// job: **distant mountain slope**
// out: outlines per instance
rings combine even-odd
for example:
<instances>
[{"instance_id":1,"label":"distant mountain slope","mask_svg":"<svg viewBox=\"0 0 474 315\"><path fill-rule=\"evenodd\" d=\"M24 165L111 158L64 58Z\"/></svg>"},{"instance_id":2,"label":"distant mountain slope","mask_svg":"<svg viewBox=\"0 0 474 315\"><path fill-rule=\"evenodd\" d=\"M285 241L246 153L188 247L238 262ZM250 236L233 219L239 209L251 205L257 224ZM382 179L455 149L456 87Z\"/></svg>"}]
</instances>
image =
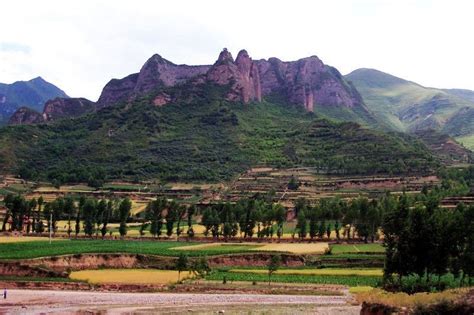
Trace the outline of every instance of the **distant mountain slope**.
<instances>
[{"instance_id":1,"label":"distant mountain slope","mask_svg":"<svg viewBox=\"0 0 474 315\"><path fill-rule=\"evenodd\" d=\"M465 89L444 89L442 90L450 94L469 101L474 103L474 91Z\"/></svg>"},{"instance_id":2,"label":"distant mountain slope","mask_svg":"<svg viewBox=\"0 0 474 315\"><path fill-rule=\"evenodd\" d=\"M381 121L390 128L401 131L413 132L426 129L445 130L455 137L459 135L456 129L463 112L474 107L474 103L470 101L470 92L455 90L444 90L424 87L418 84L372 69L358 69L344 77L354 84L363 97L366 104L377 117ZM469 134L474 133L474 124L472 120L464 129L463 134Z\"/></svg>"},{"instance_id":3,"label":"distant mountain slope","mask_svg":"<svg viewBox=\"0 0 474 315\"><path fill-rule=\"evenodd\" d=\"M42 111L45 102L53 98L60 97L67 98L66 93L54 85L46 81L41 76L28 81L18 81L11 84L6 84L0 83L0 124L6 123L12 114L19 108L23 106L38 111Z\"/></svg>"}]
</instances>

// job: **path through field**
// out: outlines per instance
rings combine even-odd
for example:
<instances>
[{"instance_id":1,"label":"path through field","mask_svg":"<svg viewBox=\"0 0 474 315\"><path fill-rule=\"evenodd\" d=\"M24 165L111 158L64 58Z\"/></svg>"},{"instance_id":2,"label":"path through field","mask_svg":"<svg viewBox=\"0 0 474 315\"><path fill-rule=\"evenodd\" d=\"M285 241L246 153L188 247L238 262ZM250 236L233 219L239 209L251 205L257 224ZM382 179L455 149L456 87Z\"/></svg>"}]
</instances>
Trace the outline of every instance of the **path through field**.
<instances>
[{"instance_id":1,"label":"path through field","mask_svg":"<svg viewBox=\"0 0 474 315\"><path fill-rule=\"evenodd\" d=\"M36 314L40 313L55 314L92 314L96 313L107 314L131 314L135 313L146 314L162 313L169 314L177 314L185 312L193 314L212 314L221 311L230 314L243 312L254 314L266 313L277 314L359 314L360 306L351 306L347 303L352 299L349 294L341 296L313 296L242 294L191 294L169 293L120 293L98 292L31 290L9 290L8 299L0 301L0 314Z\"/></svg>"}]
</instances>

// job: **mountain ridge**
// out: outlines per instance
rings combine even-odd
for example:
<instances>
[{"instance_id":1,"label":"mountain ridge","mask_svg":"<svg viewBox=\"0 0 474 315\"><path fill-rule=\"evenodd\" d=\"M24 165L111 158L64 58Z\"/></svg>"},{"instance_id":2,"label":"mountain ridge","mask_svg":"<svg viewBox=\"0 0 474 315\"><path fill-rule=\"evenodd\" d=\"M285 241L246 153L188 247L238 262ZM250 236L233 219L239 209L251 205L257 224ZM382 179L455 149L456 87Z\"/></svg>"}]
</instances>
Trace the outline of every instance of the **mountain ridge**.
<instances>
[{"instance_id":1,"label":"mountain ridge","mask_svg":"<svg viewBox=\"0 0 474 315\"><path fill-rule=\"evenodd\" d=\"M471 113L474 109L474 102L470 101L474 95L474 91L454 89L440 89L425 87L417 83L403 79L375 69L360 68L344 76L354 84L363 97L366 104L380 122L384 123L387 128L394 130L414 133L418 131L432 129L445 132L452 136L457 137L474 134L474 120L466 120L466 112L472 117ZM467 123L460 129L462 119Z\"/></svg>"}]
</instances>

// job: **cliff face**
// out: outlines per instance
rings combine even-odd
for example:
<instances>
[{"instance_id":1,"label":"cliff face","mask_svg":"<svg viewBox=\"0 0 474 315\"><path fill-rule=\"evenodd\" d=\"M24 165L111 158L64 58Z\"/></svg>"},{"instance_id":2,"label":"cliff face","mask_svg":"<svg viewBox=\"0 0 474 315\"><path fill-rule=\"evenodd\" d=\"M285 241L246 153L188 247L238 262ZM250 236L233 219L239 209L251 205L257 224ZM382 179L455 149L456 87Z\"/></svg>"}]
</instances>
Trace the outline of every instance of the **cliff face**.
<instances>
[{"instance_id":1,"label":"cliff face","mask_svg":"<svg viewBox=\"0 0 474 315\"><path fill-rule=\"evenodd\" d=\"M54 120L67 117L76 117L96 110L95 103L83 98L61 98L60 97L47 101L44 107L42 114L25 107L18 109L12 116L9 121L9 124L17 125L18 124L30 124L53 121Z\"/></svg>"},{"instance_id":2,"label":"cliff face","mask_svg":"<svg viewBox=\"0 0 474 315\"><path fill-rule=\"evenodd\" d=\"M316 106L341 106L351 108L357 106L363 106L363 101L356 89L347 82L337 70L324 64L318 57L314 56L290 62L284 62L276 58L254 61L244 49L240 51L235 60L226 48L220 53L216 62L211 66L199 66L177 65L157 55L152 56L144 65L138 74L133 74L119 80L115 79L110 81L104 88L98 102L98 108L111 105L121 101L128 101L137 96L148 93L159 87L168 87L189 81L197 85L206 81L221 85L229 85L230 89L226 96L227 100L248 103L252 101L260 102L264 96L274 93L278 93L287 99L289 103L302 106L308 111L314 111ZM159 107L165 104L171 100L165 95L159 95L153 103Z\"/></svg>"},{"instance_id":3,"label":"cliff face","mask_svg":"<svg viewBox=\"0 0 474 315\"><path fill-rule=\"evenodd\" d=\"M9 122L9 124L13 124L17 125L24 124L29 124L40 123L44 121L42 115L34 110L27 107L21 107L10 117Z\"/></svg>"},{"instance_id":4,"label":"cliff face","mask_svg":"<svg viewBox=\"0 0 474 315\"><path fill-rule=\"evenodd\" d=\"M258 68L260 73L263 96L265 95L276 92L287 96L288 100L292 103L303 106L309 111L313 111L315 105L328 106L342 106L350 108L363 105L362 99L355 89L348 83L344 81L340 73L335 69L326 65L316 56L314 56L290 62L284 62L276 58L271 58L268 60L258 60Z\"/></svg>"},{"instance_id":5,"label":"cliff face","mask_svg":"<svg viewBox=\"0 0 474 315\"><path fill-rule=\"evenodd\" d=\"M185 82L190 79L199 75L206 74L210 67L207 65L199 66L177 65L163 58L159 55L155 54L143 65L139 73L133 74L121 79L113 79L104 87L97 103L99 108L109 106L121 101L125 101L130 100L134 97L142 94L146 94L161 86L168 87Z\"/></svg>"},{"instance_id":6,"label":"cliff face","mask_svg":"<svg viewBox=\"0 0 474 315\"><path fill-rule=\"evenodd\" d=\"M250 101L261 101L262 97L260 78L258 68L255 62L254 63L245 50L240 51L235 62L230 52L228 52L225 48L220 54L218 59L214 65L212 66L207 74L207 80L220 85L226 85L230 84L231 90L227 95L227 99L233 101L240 101L247 103Z\"/></svg>"},{"instance_id":7,"label":"cliff face","mask_svg":"<svg viewBox=\"0 0 474 315\"><path fill-rule=\"evenodd\" d=\"M81 115L95 110L95 103L84 98L56 98L47 102L46 103L43 110L43 118L45 121L49 121L65 117L73 117Z\"/></svg>"}]
</instances>

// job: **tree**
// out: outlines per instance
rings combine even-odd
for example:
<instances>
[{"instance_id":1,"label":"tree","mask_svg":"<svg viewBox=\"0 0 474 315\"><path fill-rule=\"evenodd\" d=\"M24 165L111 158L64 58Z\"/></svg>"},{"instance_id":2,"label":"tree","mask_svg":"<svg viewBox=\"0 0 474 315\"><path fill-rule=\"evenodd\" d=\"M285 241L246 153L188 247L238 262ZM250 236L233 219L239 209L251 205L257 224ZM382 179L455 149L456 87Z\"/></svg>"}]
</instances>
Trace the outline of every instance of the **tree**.
<instances>
[{"instance_id":1,"label":"tree","mask_svg":"<svg viewBox=\"0 0 474 315\"><path fill-rule=\"evenodd\" d=\"M128 197L124 199L123 199L119 207L119 217L120 221L119 230L120 236L123 238L127 233L127 221L129 218L132 205L132 204L129 198Z\"/></svg>"},{"instance_id":2,"label":"tree","mask_svg":"<svg viewBox=\"0 0 474 315\"><path fill-rule=\"evenodd\" d=\"M94 232L96 216L96 203L94 199L87 199L84 204L82 209L84 221L84 233L91 238Z\"/></svg>"},{"instance_id":3,"label":"tree","mask_svg":"<svg viewBox=\"0 0 474 315\"><path fill-rule=\"evenodd\" d=\"M315 207L309 209L309 234L311 239L314 239L317 235L317 225L319 213L319 209L316 205Z\"/></svg>"},{"instance_id":4,"label":"tree","mask_svg":"<svg viewBox=\"0 0 474 315\"><path fill-rule=\"evenodd\" d=\"M95 219L96 227L95 231L97 239L99 232L101 232L100 227L101 224L103 224L104 218L106 215L107 217L107 202L105 199L101 199L97 204L96 211L96 221Z\"/></svg>"},{"instance_id":5,"label":"tree","mask_svg":"<svg viewBox=\"0 0 474 315\"><path fill-rule=\"evenodd\" d=\"M279 255L272 255L269 261L267 266L268 272L268 279L269 287L271 282L271 277L279 268L281 264L281 256Z\"/></svg>"},{"instance_id":6,"label":"tree","mask_svg":"<svg viewBox=\"0 0 474 315\"><path fill-rule=\"evenodd\" d=\"M300 186L295 177L293 176L292 176L287 186L289 190L293 190L294 191L298 190L299 186Z\"/></svg>"},{"instance_id":7,"label":"tree","mask_svg":"<svg viewBox=\"0 0 474 315\"><path fill-rule=\"evenodd\" d=\"M192 221L193 217L196 212L196 207L194 204L187 209L187 225L188 227L187 234L189 238L193 238L194 236L194 231L192 225Z\"/></svg>"},{"instance_id":8,"label":"tree","mask_svg":"<svg viewBox=\"0 0 474 315\"><path fill-rule=\"evenodd\" d=\"M8 193L4 198L4 203L7 209L5 216L3 220L2 230L3 232L6 231L6 225L11 217L12 215L13 200L14 198L13 194ZM11 225L10 228L11 230Z\"/></svg>"},{"instance_id":9,"label":"tree","mask_svg":"<svg viewBox=\"0 0 474 315\"><path fill-rule=\"evenodd\" d=\"M73 214L74 216L75 209L74 200L69 196L68 195L65 199L64 206L64 212L67 216L68 227L67 232L69 239L71 236L72 230L71 221Z\"/></svg>"},{"instance_id":10,"label":"tree","mask_svg":"<svg viewBox=\"0 0 474 315\"><path fill-rule=\"evenodd\" d=\"M161 235L161 231L163 223L162 213L167 207L168 202L167 202L166 198L158 198L155 200L150 202L147 206L146 213L147 219L151 221L150 228L150 232L154 237L158 237Z\"/></svg>"},{"instance_id":11,"label":"tree","mask_svg":"<svg viewBox=\"0 0 474 315\"><path fill-rule=\"evenodd\" d=\"M102 225L101 232L102 238L104 238L107 232L107 226L112 215L113 209L113 203L110 199L107 203L106 211L105 212L102 217Z\"/></svg>"},{"instance_id":12,"label":"tree","mask_svg":"<svg viewBox=\"0 0 474 315\"><path fill-rule=\"evenodd\" d=\"M81 197L79 199L75 222L75 235L76 239L77 237L80 232L80 223L82 215L84 205L86 201L86 199L82 194Z\"/></svg>"},{"instance_id":13,"label":"tree","mask_svg":"<svg viewBox=\"0 0 474 315\"><path fill-rule=\"evenodd\" d=\"M302 239L306 237L307 233L307 221L305 211L300 211L298 216L297 219L296 230L297 228L299 238Z\"/></svg>"},{"instance_id":14,"label":"tree","mask_svg":"<svg viewBox=\"0 0 474 315\"><path fill-rule=\"evenodd\" d=\"M321 240L323 238L325 233L326 229L325 221L323 220L321 221L320 222L320 223L318 227L318 236Z\"/></svg>"},{"instance_id":15,"label":"tree","mask_svg":"<svg viewBox=\"0 0 474 315\"><path fill-rule=\"evenodd\" d=\"M166 233L168 237L171 237L173 233L174 225L177 219L178 213L178 209L179 205L174 201L173 201L168 205L168 209L166 217Z\"/></svg>"},{"instance_id":16,"label":"tree","mask_svg":"<svg viewBox=\"0 0 474 315\"><path fill-rule=\"evenodd\" d=\"M180 227L182 219L186 213L187 212L187 208L186 207L182 205L178 205L176 208L177 230L176 228L177 241L179 241L179 238L182 232L181 228Z\"/></svg>"},{"instance_id":17,"label":"tree","mask_svg":"<svg viewBox=\"0 0 474 315\"><path fill-rule=\"evenodd\" d=\"M180 253L175 265L176 270L178 270L178 283L180 280L180 274L182 271L186 271L188 268L188 257L184 253Z\"/></svg>"},{"instance_id":18,"label":"tree","mask_svg":"<svg viewBox=\"0 0 474 315\"><path fill-rule=\"evenodd\" d=\"M280 204L276 204L272 206L274 207L274 213L275 219L277 223L277 236L280 240L283 235L283 225L286 220L286 209Z\"/></svg>"},{"instance_id":19,"label":"tree","mask_svg":"<svg viewBox=\"0 0 474 315\"><path fill-rule=\"evenodd\" d=\"M340 230L339 221L337 220L336 219L334 227L336 235L337 240L339 241L340 239Z\"/></svg>"},{"instance_id":20,"label":"tree","mask_svg":"<svg viewBox=\"0 0 474 315\"><path fill-rule=\"evenodd\" d=\"M203 277L208 274L211 270L210 265L209 267L208 261L206 256L200 256L199 258L194 260L192 265L191 267L193 272L200 277Z\"/></svg>"},{"instance_id":21,"label":"tree","mask_svg":"<svg viewBox=\"0 0 474 315\"><path fill-rule=\"evenodd\" d=\"M33 213L33 211L36 207L37 205L36 199L34 198L30 200L28 206L28 217L27 230L27 234L29 234L31 230L32 225L33 227L33 232L35 229L35 217Z\"/></svg>"},{"instance_id":22,"label":"tree","mask_svg":"<svg viewBox=\"0 0 474 315\"><path fill-rule=\"evenodd\" d=\"M326 235L329 240L331 236L331 225L329 222L326 227Z\"/></svg>"}]
</instances>

